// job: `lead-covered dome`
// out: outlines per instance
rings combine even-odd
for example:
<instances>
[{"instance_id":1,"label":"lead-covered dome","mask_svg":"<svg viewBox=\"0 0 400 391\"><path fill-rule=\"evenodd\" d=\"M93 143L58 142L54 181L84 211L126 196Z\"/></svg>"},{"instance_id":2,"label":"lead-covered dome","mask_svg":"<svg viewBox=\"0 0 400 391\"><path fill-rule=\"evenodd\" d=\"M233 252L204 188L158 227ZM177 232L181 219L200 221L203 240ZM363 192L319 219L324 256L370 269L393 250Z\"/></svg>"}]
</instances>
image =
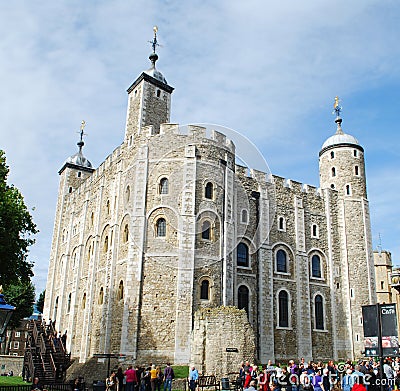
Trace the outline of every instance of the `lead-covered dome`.
<instances>
[{"instance_id":1,"label":"lead-covered dome","mask_svg":"<svg viewBox=\"0 0 400 391\"><path fill-rule=\"evenodd\" d=\"M351 145L355 146L360 147L360 144L357 139L353 136L349 134L344 133L341 127L342 120L339 116L334 120L337 124L337 128L336 133L328 138L323 144L321 150L322 151L328 148L338 145Z\"/></svg>"},{"instance_id":2,"label":"lead-covered dome","mask_svg":"<svg viewBox=\"0 0 400 391\"><path fill-rule=\"evenodd\" d=\"M66 163L74 164L75 165L84 167L88 168L92 168L92 164L82 153L80 149L77 153L69 157L66 161Z\"/></svg>"}]
</instances>

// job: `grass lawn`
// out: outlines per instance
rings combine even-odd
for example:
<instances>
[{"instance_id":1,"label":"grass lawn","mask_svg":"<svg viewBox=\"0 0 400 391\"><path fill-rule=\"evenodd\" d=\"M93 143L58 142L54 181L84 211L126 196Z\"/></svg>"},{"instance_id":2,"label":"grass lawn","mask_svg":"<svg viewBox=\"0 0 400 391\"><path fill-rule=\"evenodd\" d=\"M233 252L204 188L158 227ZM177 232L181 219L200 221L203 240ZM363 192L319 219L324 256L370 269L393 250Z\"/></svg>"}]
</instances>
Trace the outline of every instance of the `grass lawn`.
<instances>
[{"instance_id":1,"label":"grass lawn","mask_svg":"<svg viewBox=\"0 0 400 391\"><path fill-rule=\"evenodd\" d=\"M16 376L0 376L0 386L7 385L29 385L32 383L23 381L22 377Z\"/></svg>"},{"instance_id":2,"label":"grass lawn","mask_svg":"<svg viewBox=\"0 0 400 391\"><path fill-rule=\"evenodd\" d=\"M189 367L187 366L172 366L173 370L174 370L175 378L179 379L180 378L187 378L189 374Z\"/></svg>"}]
</instances>

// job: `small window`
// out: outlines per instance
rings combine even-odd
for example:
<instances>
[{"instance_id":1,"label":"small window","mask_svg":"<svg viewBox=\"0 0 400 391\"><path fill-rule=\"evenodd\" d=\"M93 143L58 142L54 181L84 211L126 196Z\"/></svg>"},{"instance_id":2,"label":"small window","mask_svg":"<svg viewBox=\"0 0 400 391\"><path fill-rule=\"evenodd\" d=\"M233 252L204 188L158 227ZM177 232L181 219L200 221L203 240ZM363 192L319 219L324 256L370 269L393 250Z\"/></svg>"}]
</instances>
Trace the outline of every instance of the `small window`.
<instances>
[{"instance_id":1,"label":"small window","mask_svg":"<svg viewBox=\"0 0 400 391\"><path fill-rule=\"evenodd\" d=\"M100 305L102 305L104 300L104 291L102 286L100 289L98 301L99 306Z\"/></svg>"},{"instance_id":2,"label":"small window","mask_svg":"<svg viewBox=\"0 0 400 391\"><path fill-rule=\"evenodd\" d=\"M241 215L241 222L246 224L247 222L248 224L248 213L246 209L243 209Z\"/></svg>"},{"instance_id":3,"label":"small window","mask_svg":"<svg viewBox=\"0 0 400 391\"><path fill-rule=\"evenodd\" d=\"M127 223L124 228L123 238L123 242L126 243L128 242L129 236L129 228Z\"/></svg>"},{"instance_id":4,"label":"small window","mask_svg":"<svg viewBox=\"0 0 400 391\"><path fill-rule=\"evenodd\" d=\"M354 156L354 157L358 157L358 152L355 148L353 152Z\"/></svg>"},{"instance_id":5,"label":"small window","mask_svg":"<svg viewBox=\"0 0 400 391\"><path fill-rule=\"evenodd\" d=\"M358 176L359 176L359 167L357 166L355 166L355 175Z\"/></svg>"},{"instance_id":6,"label":"small window","mask_svg":"<svg viewBox=\"0 0 400 391\"><path fill-rule=\"evenodd\" d=\"M108 199L106 205L106 210L108 216L110 213L110 202Z\"/></svg>"},{"instance_id":7,"label":"small window","mask_svg":"<svg viewBox=\"0 0 400 391\"><path fill-rule=\"evenodd\" d=\"M335 155L334 151L331 151L330 154L331 159L334 159Z\"/></svg>"},{"instance_id":8,"label":"small window","mask_svg":"<svg viewBox=\"0 0 400 391\"><path fill-rule=\"evenodd\" d=\"M108 244L109 240L108 242L108 236L106 236L104 240L103 250L105 254L108 250L108 248L109 242Z\"/></svg>"},{"instance_id":9,"label":"small window","mask_svg":"<svg viewBox=\"0 0 400 391\"><path fill-rule=\"evenodd\" d=\"M331 171L332 177L335 177L336 175L336 168L334 167L332 167Z\"/></svg>"},{"instance_id":10,"label":"small window","mask_svg":"<svg viewBox=\"0 0 400 391\"><path fill-rule=\"evenodd\" d=\"M351 189L350 185L346 185L346 195L351 195Z\"/></svg>"},{"instance_id":11,"label":"small window","mask_svg":"<svg viewBox=\"0 0 400 391\"><path fill-rule=\"evenodd\" d=\"M285 290L281 290L279 293L278 298L278 326L281 327L285 327L285 328L289 327L289 298L288 294Z\"/></svg>"},{"instance_id":12,"label":"small window","mask_svg":"<svg viewBox=\"0 0 400 391\"><path fill-rule=\"evenodd\" d=\"M18 341L14 341L13 346L14 349L19 349L19 342Z\"/></svg>"},{"instance_id":13,"label":"small window","mask_svg":"<svg viewBox=\"0 0 400 391\"><path fill-rule=\"evenodd\" d=\"M20 332L18 331L15 332L15 337L20 337Z\"/></svg>"},{"instance_id":14,"label":"small window","mask_svg":"<svg viewBox=\"0 0 400 391\"><path fill-rule=\"evenodd\" d=\"M320 278L322 277L321 268L321 261L319 256L315 254L315 255L312 256L311 267L312 277L316 278Z\"/></svg>"},{"instance_id":15,"label":"small window","mask_svg":"<svg viewBox=\"0 0 400 391\"><path fill-rule=\"evenodd\" d=\"M383 291L384 287L384 281L381 281L381 288Z\"/></svg>"},{"instance_id":16,"label":"small window","mask_svg":"<svg viewBox=\"0 0 400 391\"><path fill-rule=\"evenodd\" d=\"M312 224L312 237L317 238L318 236L318 225L316 224Z\"/></svg>"},{"instance_id":17,"label":"small window","mask_svg":"<svg viewBox=\"0 0 400 391\"><path fill-rule=\"evenodd\" d=\"M126 188L125 192L125 196L126 202L129 202L130 200L130 188L129 184Z\"/></svg>"},{"instance_id":18,"label":"small window","mask_svg":"<svg viewBox=\"0 0 400 391\"><path fill-rule=\"evenodd\" d=\"M331 189L335 189L335 185L333 184L331 184Z\"/></svg>"},{"instance_id":19,"label":"small window","mask_svg":"<svg viewBox=\"0 0 400 391\"><path fill-rule=\"evenodd\" d=\"M239 243L238 247L237 248L237 266L242 267L248 267L249 265L249 252L248 247L247 245L243 243Z\"/></svg>"},{"instance_id":20,"label":"small window","mask_svg":"<svg viewBox=\"0 0 400 391\"><path fill-rule=\"evenodd\" d=\"M278 230L283 231L287 230L286 229L286 226L284 217L279 217L278 222Z\"/></svg>"},{"instance_id":21,"label":"small window","mask_svg":"<svg viewBox=\"0 0 400 391\"><path fill-rule=\"evenodd\" d=\"M163 178L160 180L159 187L159 193L162 194L168 194L168 180L167 178Z\"/></svg>"},{"instance_id":22,"label":"small window","mask_svg":"<svg viewBox=\"0 0 400 391\"><path fill-rule=\"evenodd\" d=\"M92 211L90 219L91 223L91 227L92 226L94 225L94 214Z\"/></svg>"},{"instance_id":23,"label":"small window","mask_svg":"<svg viewBox=\"0 0 400 391\"><path fill-rule=\"evenodd\" d=\"M117 295L117 300L122 300L124 297L124 287L122 279L119 284Z\"/></svg>"},{"instance_id":24,"label":"small window","mask_svg":"<svg viewBox=\"0 0 400 391\"><path fill-rule=\"evenodd\" d=\"M161 93L162 92L158 89L156 94L158 98L159 96L160 98Z\"/></svg>"},{"instance_id":25,"label":"small window","mask_svg":"<svg viewBox=\"0 0 400 391\"><path fill-rule=\"evenodd\" d=\"M205 198L210 199L214 198L213 197L213 184L210 182L208 182L205 187Z\"/></svg>"},{"instance_id":26,"label":"small window","mask_svg":"<svg viewBox=\"0 0 400 391\"><path fill-rule=\"evenodd\" d=\"M277 251L276 256L276 271L282 273L287 273L287 256L285 251L280 249L280 250Z\"/></svg>"},{"instance_id":27,"label":"small window","mask_svg":"<svg viewBox=\"0 0 400 391\"><path fill-rule=\"evenodd\" d=\"M318 330L324 330L324 318L323 303L323 299L321 295L316 295L315 298L314 302L315 310L315 328Z\"/></svg>"},{"instance_id":28,"label":"small window","mask_svg":"<svg viewBox=\"0 0 400 391\"><path fill-rule=\"evenodd\" d=\"M337 283L336 285L337 289L340 289L340 283Z\"/></svg>"},{"instance_id":29,"label":"small window","mask_svg":"<svg viewBox=\"0 0 400 391\"><path fill-rule=\"evenodd\" d=\"M209 240L211 240L211 225L209 221L207 220L205 220L202 224L202 231L201 235L202 239Z\"/></svg>"},{"instance_id":30,"label":"small window","mask_svg":"<svg viewBox=\"0 0 400 391\"><path fill-rule=\"evenodd\" d=\"M71 306L71 293L69 293L68 297L67 308L67 312L70 312Z\"/></svg>"},{"instance_id":31,"label":"small window","mask_svg":"<svg viewBox=\"0 0 400 391\"><path fill-rule=\"evenodd\" d=\"M86 293L83 294L82 303L82 309L85 309L86 305Z\"/></svg>"},{"instance_id":32,"label":"small window","mask_svg":"<svg viewBox=\"0 0 400 391\"><path fill-rule=\"evenodd\" d=\"M353 298L354 298L354 292L353 288L350 288L350 297Z\"/></svg>"},{"instance_id":33,"label":"small window","mask_svg":"<svg viewBox=\"0 0 400 391\"><path fill-rule=\"evenodd\" d=\"M69 187L69 193L72 193L72 187Z\"/></svg>"},{"instance_id":34,"label":"small window","mask_svg":"<svg viewBox=\"0 0 400 391\"><path fill-rule=\"evenodd\" d=\"M209 300L209 281L207 280L203 280L201 283L200 295L200 299L203 300Z\"/></svg>"},{"instance_id":35,"label":"small window","mask_svg":"<svg viewBox=\"0 0 400 391\"><path fill-rule=\"evenodd\" d=\"M157 221L156 225L156 229L157 237L165 237L166 235L166 220L163 218L159 218Z\"/></svg>"},{"instance_id":36,"label":"small window","mask_svg":"<svg viewBox=\"0 0 400 391\"><path fill-rule=\"evenodd\" d=\"M79 171L78 170L77 177L79 177L80 178L82 173Z\"/></svg>"}]
</instances>

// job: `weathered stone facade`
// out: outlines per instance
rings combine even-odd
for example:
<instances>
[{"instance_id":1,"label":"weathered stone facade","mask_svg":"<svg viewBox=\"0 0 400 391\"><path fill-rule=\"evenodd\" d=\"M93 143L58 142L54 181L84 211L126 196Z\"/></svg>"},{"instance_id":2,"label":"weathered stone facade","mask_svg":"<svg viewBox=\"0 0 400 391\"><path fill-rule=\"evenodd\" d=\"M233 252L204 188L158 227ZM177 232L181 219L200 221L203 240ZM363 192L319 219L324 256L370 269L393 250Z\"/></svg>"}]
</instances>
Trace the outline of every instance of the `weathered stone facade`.
<instances>
[{"instance_id":1,"label":"weathered stone facade","mask_svg":"<svg viewBox=\"0 0 400 391\"><path fill-rule=\"evenodd\" d=\"M354 138L343 141L339 136L324 145L320 153L321 188L317 188L240 166L235 163L235 145L221 133L196 126L181 127L169 123L172 87L145 72L128 88L128 107L124 142L95 170L69 161L60 169L60 183L43 317L54 319L62 330L68 330L68 346L73 356L84 362L97 353L122 353L132 361L188 363L193 358L205 356L195 349L202 344L191 335L199 320L194 313L206 314L207 321L218 322L211 309L223 306L244 308L255 336L248 346L256 346L256 357L262 362L300 357L319 359L357 357L362 349L361 305L376 303L370 225L363 155L363 150ZM243 324L243 311L228 311L220 320L225 325L230 316L236 316L226 340L239 343L233 324ZM215 338L210 335L208 347Z\"/></svg>"}]
</instances>

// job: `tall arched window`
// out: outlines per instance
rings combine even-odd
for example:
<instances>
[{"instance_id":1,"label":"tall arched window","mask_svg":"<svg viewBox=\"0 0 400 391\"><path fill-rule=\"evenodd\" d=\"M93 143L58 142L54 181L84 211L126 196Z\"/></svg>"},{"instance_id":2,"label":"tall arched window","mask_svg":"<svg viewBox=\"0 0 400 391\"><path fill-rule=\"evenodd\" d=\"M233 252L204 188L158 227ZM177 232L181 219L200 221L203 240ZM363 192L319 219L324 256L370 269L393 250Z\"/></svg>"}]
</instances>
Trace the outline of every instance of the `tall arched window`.
<instances>
[{"instance_id":1,"label":"tall arched window","mask_svg":"<svg viewBox=\"0 0 400 391\"><path fill-rule=\"evenodd\" d=\"M167 178L163 178L160 180L159 187L159 193L162 194L168 194L168 180Z\"/></svg>"},{"instance_id":2,"label":"tall arched window","mask_svg":"<svg viewBox=\"0 0 400 391\"><path fill-rule=\"evenodd\" d=\"M324 322L323 299L321 295L316 295L315 298L314 302L315 316L315 328L318 330L324 330Z\"/></svg>"},{"instance_id":3,"label":"tall arched window","mask_svg":"<svg viewBox=\"0 0 400 391\"><path fill-rule=\"evenodd\" d=\"M209 300L209 281L207 280L203 280L201 283L200 295L200 299L205 300Z\"/></svg>"},{"instance_id":4,"label":"tall arched window","mask_svg":"<svg viewBox=\"0 0 400 391\"><path fill-rule=\"evenodd\" d=\"M278 326L281 327L289 327L289 298L288 294L285 290L281 290L279 293L278 298Z\"/></svg>"},{"instance_id":5,"label":"tall arched window","mask_svg":"<svg viewBox=\"0 0 400 391\"><path fill-rule=\"evenodd\" d=\"M237 248L237 266L246 267L250 266L249 265L249 252L248 247L247 245L243 243L239 243L238 247Z\"/></svg>"},{"instance_id":6,"label":"tall arched window","mask_svg":"<svg viewBox=\"0 0 400 391\"><path fill-rule=\"evenodd\" d=\"M201 232L202 239L211 240L211 225L209 221L208 220L204 220L202 224L202 234Z\"/></svg>"},{"instance_id":7,"label":"tall arched window","mask_svg":"<svg viewBox=\"0 0 400 391\"><path fill-rule=\"evenodd\" d=\"M321 269L321 261L319 255L314 254L312 257L311 263L311 267L312 277L319 278L323 277L322 276Z\"/></svg>"},{"instance_id":8,"label":"tall arched window","mask_svg":"<svg viewBox=\"0 0 400 391\"><path fill-rule=\"evenodd\" d=\"M276 271L279 272L286 273L287 271L287 256L285 251L280 249L280 250L277 251L276 256Z\"/></svg>"},{"instance_id":9,"label":"tall arched window","mask_svg":"<svg viewBox=\"0 0 400 391\"><path fill-rule=\"evenodd\" d=\"M246 312L249 316L249 290L245 285L241 285L238 289L238 308L241 309L245 309Z\"/></svg>"},{"instance_id":10,"label":"tall arched window","mask_svg":"<svg viewBox=\"0 0 400 391\"><path fill-rule=\"evenodd\" d=\"M210 182L208 182L205 187L205 198L210 199L214 198L213 197L213 184Z\"/></svg>"},{"instance_id":11,"label":"tall arched window","mask_svg":"<svg viewBox=\"0 0 400 391\"><path fill-rule=\"evenodd\" d=\"M122 300L124 296L124 290L123 281L121 280L119 284L117 295L117 300Z\"/></svg>"},{"instance_id":12,"label":"tall arched window","mask_svg":"<svg viewBox=\"0 0 400 391\"><path fill-rule=\"evenodd\" d=\"M129 202L130 200L130 188L129 184L126 188L125 192L125 196L126 202Z\"/></svg>"},{"instance_id":13,"label":"tall arched window","mask_svg":"<svg viewBox=\"0 0 400 391\"><path fill-rule=\"evenodd\" d=\"M156 229L157 237L165 237L166 235L166 220L163 218L159 218L157 221L156 225Z\"/></svg>"}]
</instances>

